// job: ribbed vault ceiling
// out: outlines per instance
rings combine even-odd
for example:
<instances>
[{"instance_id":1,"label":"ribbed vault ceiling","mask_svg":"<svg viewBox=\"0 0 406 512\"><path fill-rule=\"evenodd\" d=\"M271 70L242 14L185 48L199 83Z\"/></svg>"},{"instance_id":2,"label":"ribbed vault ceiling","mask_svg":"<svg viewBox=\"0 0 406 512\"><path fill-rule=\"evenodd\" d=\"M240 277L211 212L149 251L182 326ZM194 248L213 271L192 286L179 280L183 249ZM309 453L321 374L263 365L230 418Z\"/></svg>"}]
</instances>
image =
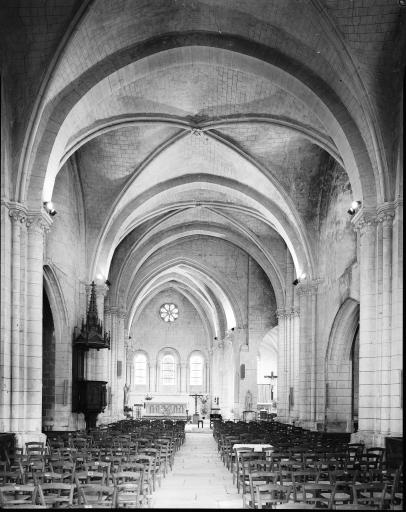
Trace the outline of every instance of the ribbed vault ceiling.
<instances>
[{"instance_id":1,"label":"ribbed vault ceiling","mask_svg":"<svg viewBox=\"0 0 406 512\"><path fill-rule=\"evenodd\" d=\"M63 165L75 165L84 195L88 259L90 263L89 278L110 279L112 302L127 309L129 324L136 321L140 312L158 292L173 289L185 296L195 307L211 339L242 323L236 295L223 275L198 259L181 253L184 241L205 238L231 244L251 257L263 269L273 287L278 305L282 304L286 286L286 250L290 251L297 275L304 271L313 276L317 259L318 232L323 194L331 188L331 168L343 166L349 168L353 187L360 189L360 180L353 172L355 159L333 115L313 89L299 79L304 65L309 65L327 80L334 73L315 59L315 49L331 36L320 31L315 38L304 31L296 34L286 8L279 7L271 35L268 22L275 14L266 2L261 2L262 16L252 2L238 2L238 13L219 6L217 2L196 2L197 18L181 16L181 25L211 31L219 13L227 14L223 24L240 33L292 55L291 73L281 67L232 49L193 44L155 51L144 45L135 50L136 38L157 36L158 26L141 26L133 20L149 9L145 2L119 2L121 10L100 0L84 17L82 30L75 34L58 66L59 73L47 92L48 101L63 93L66 77L77 79L78 97L67 110L52 145L44 187L44 200L51 197L56 176ZM173 16L167 19L167 28L174 30L179 7L172 1ZM347 82L334 82L337 87L353 87L351 75L341 75ZM117 35L107 48L105 39L113 28ZM93 47L92 30L97 32L99 47ZM207 10L213 9L213 20L201 15ZM300 46L303 52L293 55Z\"/></svg>"}]
</instances>

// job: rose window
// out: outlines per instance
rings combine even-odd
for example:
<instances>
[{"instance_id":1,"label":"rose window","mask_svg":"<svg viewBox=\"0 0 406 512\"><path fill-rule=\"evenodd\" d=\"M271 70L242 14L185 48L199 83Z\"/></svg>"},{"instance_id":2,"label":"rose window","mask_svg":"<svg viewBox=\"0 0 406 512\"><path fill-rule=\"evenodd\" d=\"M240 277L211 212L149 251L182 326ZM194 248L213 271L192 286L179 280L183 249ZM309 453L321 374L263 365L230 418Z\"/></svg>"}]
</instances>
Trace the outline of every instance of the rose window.
<instances>
[{"instance_id":1,"label":"rose window","mask_svg":"<svg viewBox=\"0 0 406 512\"><path fill-rule=\"evenodd\" d=\"M174 304L168 304L168 303L162 305L159 311L160 316L164 322L173 322L178 318L179 310L178 312L178 307Z\"/></svg>"}]
</instances>

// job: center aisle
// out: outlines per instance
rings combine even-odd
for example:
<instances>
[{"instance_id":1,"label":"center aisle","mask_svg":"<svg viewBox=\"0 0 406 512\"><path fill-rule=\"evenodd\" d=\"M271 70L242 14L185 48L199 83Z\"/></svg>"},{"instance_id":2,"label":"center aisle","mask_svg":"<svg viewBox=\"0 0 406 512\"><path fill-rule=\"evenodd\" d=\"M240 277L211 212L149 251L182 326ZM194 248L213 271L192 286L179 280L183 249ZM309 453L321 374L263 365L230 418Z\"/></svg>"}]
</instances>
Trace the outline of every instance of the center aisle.
<instances>
[{"instance_id":1,"label":"center aisle","mask_svg":"<svg viewBox=\"0 0 406 512\"><path fill-rule=\"evenodd\" d=\"M242 508L242 496L237 493L237 489L232 482L232 475L223 464L219 456L216 443L212 434L212 430L206 428L198 432L186 432L186 439L180 450L176 453L173 469L162 481L162 488L158 486L153 495L152 508L233 508Z\"/></svg>"}]
</instances>

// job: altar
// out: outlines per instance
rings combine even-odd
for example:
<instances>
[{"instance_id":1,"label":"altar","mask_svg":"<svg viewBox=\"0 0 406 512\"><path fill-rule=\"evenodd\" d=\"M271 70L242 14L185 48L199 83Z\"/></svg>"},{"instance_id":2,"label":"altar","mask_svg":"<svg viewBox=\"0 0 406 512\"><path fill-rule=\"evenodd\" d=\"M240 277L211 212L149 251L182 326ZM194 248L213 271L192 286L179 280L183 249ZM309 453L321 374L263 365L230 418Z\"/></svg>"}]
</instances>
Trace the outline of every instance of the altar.
<instances>
[{"instance_id":1,"label":"altar","mask_svg":"<svg viewBox=\"0 0 406 512\"><path fill-rule=\"evenodd\" d=\"M163 402L159 403L153 402L155 403L145 403L145 416L152 417L186 417L187 403L179 403Z\"/></svg>"}]
</instances>

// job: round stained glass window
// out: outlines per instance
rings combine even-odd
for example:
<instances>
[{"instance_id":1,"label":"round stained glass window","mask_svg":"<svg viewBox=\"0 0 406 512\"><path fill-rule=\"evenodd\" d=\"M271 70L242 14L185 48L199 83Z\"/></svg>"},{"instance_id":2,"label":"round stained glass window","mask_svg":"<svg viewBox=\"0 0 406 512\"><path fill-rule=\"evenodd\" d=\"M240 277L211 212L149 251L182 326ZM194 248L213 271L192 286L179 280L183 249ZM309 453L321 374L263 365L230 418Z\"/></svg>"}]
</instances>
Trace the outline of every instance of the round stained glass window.
<instances>
[{"instance_id":1,"label":"round stained glass window","mask_svg":"<svg viewBox=\"0 0 406 512\"><path fill-rule=\"evenodd\" d=\"M175 304L171 303L166 303L161 306L159 312L160 316L164 322L173 322L178 318L178 314L179 314L178 308Z\"/></svg>"}]
</instances>

